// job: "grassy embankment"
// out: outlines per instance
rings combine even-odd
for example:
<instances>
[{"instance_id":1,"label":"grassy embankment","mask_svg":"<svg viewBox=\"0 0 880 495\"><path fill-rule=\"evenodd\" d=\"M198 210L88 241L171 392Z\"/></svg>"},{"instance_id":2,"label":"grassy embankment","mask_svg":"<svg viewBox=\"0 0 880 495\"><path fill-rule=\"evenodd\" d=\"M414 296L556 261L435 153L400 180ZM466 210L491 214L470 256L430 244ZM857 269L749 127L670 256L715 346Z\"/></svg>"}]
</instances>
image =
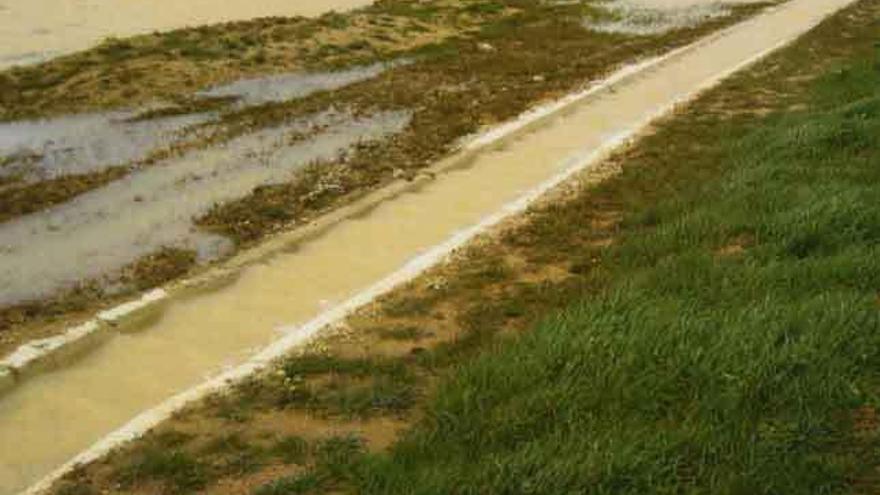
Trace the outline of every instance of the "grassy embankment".
<instances>
[{"instance_id":1,"label":"grassy embankment","mask_svg":"<svg viewBox=\"0 0 880 495\"><path fill-rule=\"evenodd\" d=\"M365 143L342 160L307 167L287 183L257 188L247 197L218 206L198 221L201 227L230 237L240 245L250 245L277 231L300 224L398 178L413 176L449 152L459 139L481 128L515 116L538 102L564 94L606 74L617 65L679 46L759 11L766 4L735 7L731 16L713 19L702 25L654 36L589 32L583 21L609 15L592 3L556 3L520 0L414 1L380 1L372 7L346 14L329 14L318 19L271 19L178 31L109 42L95 49L36 66L0 73L0 119L95 109L160 100L176 103L171 112L190 112L212 105L223 114L219 122L210 124L185 141L161 150L139 163L125 164L89 174L70 175L39 183L13 183L0 187L0 222L61 203L137 170L193 149L215 145L236 136L334 108L362 114L385 110L413 111L412 124L402 133L382 143ZM53 297L0 308L0 349L10 349L25 339L52 334L58 321L119 301L144 288L162 284L192 270L195 258L191 253L169 247L124 269L114 285L123 291L107 295L104 280L86 281ZM305 98L244 109L228 107L229 101L203 101L191 95L206 85L252 75L290 70L366 63L401 57L411 58L415 63L391 70L377 78L334 91L323 91ZM258 63L250 56L260 49L276 55Z\"/></svg>"},{"instance_id":2,"label":"grassy embankment","mask_svg":"<svg viewBox=\"0 0 880 495\"><path fill-rule=\"evenodd\" d=\"M880 455L880 433L876 412L880 395L880 59L877 10L873 10L873 33L851 43L874 42L874 50L859 54L821 78L802 99L807 108L759 118L704 123L694 145L670 139L669 147L697 148L674 172L629 168L613 183L662 189L655 205L620 198L624 216L614 246L602 253L600 263L614 281L602 294L576 302L519 339L462 367L436 392L423 422L386 455L367 457L351 470L352 485L366 493L842 493L879 488L858 483L875 477ZM533 232L551 241L576 209L577 201L537 221Z\"/></svg>"},{"instance_id":3,"label":"grassy embankment","mask_svg":"<svg viewBox=\"0 0 880 495\"><path fill-rule=\"evenodd\" d=\"M620 173L598 185L591 181L529 215L353 318L350 327L301 356L290 356L277 370L184 412L143 439L69 476L56 493L92 493L108 487L127 493L253 493L261 495L335 492L380 493L874 493L880 459L880 299L880 44L880 1L863 0L783 51L708 93L605 166ZM390 445L396 431L406 432Z\"/></svg>"}]
</instances>

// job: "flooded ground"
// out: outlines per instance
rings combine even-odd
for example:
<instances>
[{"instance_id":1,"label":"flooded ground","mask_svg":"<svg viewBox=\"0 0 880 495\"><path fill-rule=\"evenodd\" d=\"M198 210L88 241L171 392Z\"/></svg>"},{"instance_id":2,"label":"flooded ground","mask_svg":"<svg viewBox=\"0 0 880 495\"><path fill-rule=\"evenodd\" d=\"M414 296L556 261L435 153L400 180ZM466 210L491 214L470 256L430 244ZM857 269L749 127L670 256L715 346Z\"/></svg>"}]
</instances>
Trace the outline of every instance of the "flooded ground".
<instances>
[{"instance_id":1,"label":"flooded ground","mask_svg":"<svg viewBox=\"0 0 880 495\"><path fill-rule=\"evenodd\" d=\"M0 179L14 180L13 184L34 183L63 176L99 172L113 166L134 167L134 171L121 179L49 209L0 223L0 277L5 282L0 289L0 307L46 297L84 281L109 278L129 263L167 246L196 251L199 262L213 259L231 248L227 239L195 230L192 221L215 205L250 194L254 187L288 181L294 171L312 163L332 161L354 145L364 142L380 140L405 128L411 116L406 112L387 112L355 118L346 112L332 110L246 135L209 149L196 150L140 168L136 162L183 141L190 134L202 133L199 124L217 124L218 114L207 112L138 120L139 111L129 110L0 123ZM377 76L393 64L380 63L331 72L293 73L249 79L207 90L200 96L236 99L236 108L295 99L315 92L335 89Z\"/></svg>"},{"instance_id":2,"label":"flooded ground","mask_svg":"<svg viewBox=\"0 0 880 495\"><path fill-rule=\"evenodd\" d=\"M219 22L249 19L270 16L315 16L331 10L341 11L371 4L372 0L228 0L221 2L210 0L34 0L30 1L0 0L0 68L18 64L38 62L47 58L88 48L108 37L123 37L132 35Z\"/></svg>"},{"instance_id":3,"label":"flooded ground","mask_svg":"<svg viewBox=\"0 0 880 495\"><path fill-rule=\"evenodd\" d=\"M34 120L0 123L0 159L4 160L0 172L0 177L15 177L30 182L52 179L61 176L99 171L111 166L123 165L145 158L149 153L178 140L181 131L191 126L208 121L213 116L206 114L195 114L140 121L128 121L137 114L130 111L110 112L68 116L44 120Z\"/></svg>"},{"instance_id":4,"label":"flooded ground","mask_svg":"<svg viewBox=\"0 0 880 495\"><path fill-rule=\"evenodd\" d=\"M61 176L99 171L111 166L129 165L145 158L152 152L168 147L179 141L186 130L217 119L215 113L204 112L145 119L137 118L144 113L139 110L118 110L114 111L71 115L53 118L0 122L0 178L13 178L30 182L56 178ZM304 97L319 91L329 91L376 77L392 67L406 63L405 60L352 67L339 71L285 73L241 80L195 93L194 97L209 99L228 99L235 102L237 108L291 100ZM155 109L164 108L161 103Z\"/></svg>"},{"instance_id":5,"label":"flooded ground","mask_svg":"<svg viewBox=\"0 0 880 495\"><path fill-rule=\"evenodd\" d=\"M176 247L195 250L201 260L213 259L230 247L228 240L198 231L192 224L194 217L203 214L215 204L241 197L261 185L283 182L296 170L310 164L333 160L357 143L382 139L403 129L410 117L405 113L383 113L357 118L338 112L329 112L237 138L219 147L201 150L146 168L59 206L4 223L0 229L0 279L5 280L0 290L0 305L43 297L78 281L101 277L163 247ZM315 128L323 129L316 135L304 140L299 137Z\"/></svg>"},{"instance_id":6,"label":"flooded ground","mask_svg":"<svg viewBox=\"0 0 880 495\"><path fill-rule=\"evenodd\" d=\"M794 0L779 10L748 21L719 37L617 85L615 90L581 102L535 129L479 154L467 168L451 172L419 190L383 204L366 215L340 224L322 236L244 271L234 283L216 291L172 302L157 321L138 333L121 335L74 365L30 380L0 400L0 444L18 447L0 451L0 490L7 494L22 489L125 422L135 414L204 379L208 375L242 360L253 350L277 339L279 330L308 321L324 309L355 294L378 279L406 265L411 259L497 212L535 186L555 178L588 159L597 149L637 130L651 119L720 77L811 27L816 21L853 0ZM405 116L385 115L379 121L404 123Z\"/></svg>"}]
</instances>

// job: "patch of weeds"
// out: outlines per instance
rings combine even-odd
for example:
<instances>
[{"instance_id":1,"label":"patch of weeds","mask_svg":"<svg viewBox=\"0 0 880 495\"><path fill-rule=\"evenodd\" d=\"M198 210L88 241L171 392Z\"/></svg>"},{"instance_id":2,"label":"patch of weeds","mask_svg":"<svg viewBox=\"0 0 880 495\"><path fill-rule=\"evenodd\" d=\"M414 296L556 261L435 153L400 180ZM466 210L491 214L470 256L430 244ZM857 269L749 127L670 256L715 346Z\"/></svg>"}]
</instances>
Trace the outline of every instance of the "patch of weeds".
<instances>
[{"instance_id":1,"label":"patch of weeds","mask_svg":"<svg viewBox=\"0 0 880 495\"><path fill-rule=\"evenodd\" d=\"M299 494L335 492L341 489L350 481L351 469L361 461L366 451L364 440L355 435L340 435L321 440L314 447L313 466L308 472L279 479L260 487L254 491L254 495L295 495Z\"/></svg>"},{"instance_id":2,"label":"patch of weeds","mask_svg":"<svg viewBox=\"0 0 880 495\"><path fill-rule=\"evenodd\" d=\"M463 268L449 284L447 290L451 292L471 291L477 292L489 285L497 284L508 280L512 277L513 271L503 259L480 257L478 252L468 258L473 259Z\"/></svg>"},{"instance_id":3,"label":"patch of weeds","mask_svg":"<svg viewBox=\"0 0 880 495\"><path fill-rule=\"evenodd\" d=\"M337 415L350 418L364 418L378 414L400 414L408 410L415 404L416 392L414 379L410 376L399 377L387 376L376 376L368 379L364 383L345 380L333 382L326 386L314 389L308 402L310 408L332 415Z\"/></svg>"},{"instance_id":4,"label":"patch of weeds","mask_svg":"<svg viewBox=\"0 0 880 495\"><path fill-rule=\"evenodd\" d=\"M314 461L315 469L337 478L344 478L354 464L360 460L366 451L364 440L356 435L343 435L328 438L319 442L315 448Z\"/></svg>"},{"instance_id":5,"label":"patch of weeds","mask_svg":"<svg viewBox=\"0 0 880 495\"><path fill-rule=\"evenodd\" d=\"M58 487L52 491L53 495L95 495L100 492L92 485L91 481L87 475L87 470L82 466L77 466L60 480Z\"/></svg>"},{"instance_id":6,"label":"patch of weeds","mask_svg":"<svg viewBox=\"0 0 880 495\"><path fill-rule=\"evenodd\" d=\"M237 384L230 393L214 395L205 400L205 405L212 413L216 417L232 423L244 424L250 421L258 404L258 398L265 387L260 380L250 379Z\"/></svg>"},{"instance_id":7,"label":"patch of weeds","mask_svg":"<svg viewBox=\"0 0 880 495\"><path fill-rule=\"evenodd\" d=\"M231 433L212 440L200 450L200 458L206 457L211 460L215 472L227 476L240 476L255 471L263 465L267 452L258 446L250 444L239 433Z\"/></svg>"},{"instance_id":8,"label":"patch of weeds","mask_svg":"<svg viewBox=\"0 0 880 495\"><path fill-rule=\"evenodd\" d=\"M55 205L63 203L85 192L107 184L124 176L129 172L123 167L112 167L98 172L74 175L67 175L34 183L14 184L9 187L0 190L0 223L19 216L43 210Z\"/></svg>"},{"instance_id":9,"label":"patch of weeds","mask_svg":"<svg viewBox=\"0 0 880 495\"><path fill-rule=\"evenodd\" d=\"M334 29L341 30L349 27L350 21L348 17L342 14L332 11L321 16L318 21L322 25Z\"/></svg>"},{"instance_id":10,"label":"patch of weeds","mask_svg":"<svg viewBox=\"0 0 880 495\"><path fill-rule=\"evenodd\" d=\"M225 396L212 398L210 406L215 414L245 414L258 408L308 410L322 415L366 418L378 414L400 414L414 405L418 377L403 361L390 359L344 359L328 356L310 354L289 358L282 362L275 372L267 374L265 378L249 380L238 385L233 392Z\"/></svg>"},{"instance_id":11,"label":"patch of weeds","mask_svg":"<svg viewBox=\"0 0 880 495\"><path fill-rule=\"evenodd\" d=\"M291 357L284 360L281 367L285 377L310 376L332 373L362 376L368 374L374 369L388 365L369 359L344 359L333 356L318 354L303 354L305 355Z\"/></svg>"},{"instance_id":12,"label":"patch of weeds","mask_svg":"<svg viewBox=\"0 0 880 495\"><path fill-rule=\"evenodd\" d=\"M277 441L269 448L269 452L286 464L296 464L300 465L306 462L310 453L310 447L308 442L304 439L298 436L286 436Z\"/></svg>"},{"instance_id":13,"label":"patch of weeds","mask_svg":"<svg viewBox=\"0 0 880 495\"><path fill-rule=\"evenodd\" d=\"M149 434L149 440L158 446L167 449L173 449L181 447L190 442L194 438L193 434L188 433L172 429Z\"/></svg>"},{"instance_id":14,"label":"patch of weeds","mask_svg":"<svg viewBox=\"0 0 880 495\"><path fill-rule=\"evenodd\" d=\"M309 472L305 474L292 476L273 481L267 484L262 486L253 492L253 495L298 495L312 493L317 493L319 489L323 486L323 480L318 474Z\"/></svg>"},{"instance_id":15,"label":"patch of weeds","mask_svg":"<svg viewBox=\"0 0 880 495\"><path fill-rule=\"evenodd\" d=\"M427 316L433 311L436 305L441 299L441 291L435 291L431 294L425 295L420 295L402 294L393 296L385 301L382 308L383 312L389 317L418 316Z\"/></svg>"},{"instance_id":16,"label":"patch of weeds","mask_svg":"<svg viewBox=\"0 0 880 495\"><path fill-rule=\"evenodd\" d=\"M102 298L104 293L97 281L78 285L51 299L45 300L30 301L0 308L0 332L8 330L18 325L37 320L50 321L91 307Z\"/></svg>"},{"instance_id":17,"label":"patch of weeds","mask_svg":"<svg viewBox=\"0 0 880 495\"><path fill-rule=\"evenodd\" d=\"M482 327L463 332L450 342L442 342L424 352L418 353L415 357L415 362L421 367L436 372L441 371L461 361L487 349L496 341L496 328L488 327Z\"/></svg>"},{"instance_id":18,"label":"patch of weeds","mask_svg":"<svg viewBox=\"0 0 880 495\"><path fill-rule=\"evenodd\" d=\"M193 458L191 454L178 449L167 450L154 445L150 445L136 450L133 454L131 461L116 469L113 477L122 487L131 488L150 482L157 482L161 484L164 493L173 494L183 494L204 488L207 484L208 476L206 466L201 462Z\"/></svg>"},{"instance_id":19,"label":"patch of weeds","mask_svg":"<svg viewBox=\"0 0 880 495\"><path fill-rule=\"evenodd\" d=\"M395 326L390 328L381 328L376 331L381 338L402 341L418 341L429 336L431 334L418 326Z\"/></svg>"},{"instance_id":20,"label":"patch of weeds","mask_svg":"<svg viewBox=\"0 0 880 495\"><path fill-rule=\"evenodd\" d=\"M502 12L505 10L505 6L503 2L488 1L490 2L481 2L472 4L465 7L464 11L470 14L484 15L487 14L497 14Z\"/></svg>"},{"instance_id":21,"label":"patch of weeds","mask_svg":"<svg viewBox=\"0 0 880 495\"><path fill-rule=\"evenodd\" d=\"M184 275L196 264L196 254L195 250L169 247L164 247L154 253L141 258L127 267L122 280L131 281L137 290L144 290L160 286L164 283Z\"/></svg>"},{"instance_id":22,"label":"patch of weeds","mask_svg":"<svg viewBox=\"0 0 880 495\"><path fill-rule=\"evenodd\" d=\"M304 356L287 360L271 384L254 391L259 400L281 408L301 408L332 416L357 417L363 418L378 414L399 414L411 407L415 401L416 377L403 361L378 359L340 359L327 356ZM328 379L312 382L308 380L320 377L328 377Z\"/></svg>"},{"instance_id":23,"label":"patch of weeds","mask_svg":"<svg viewBox=\"0 0 880 495\"><path fill-rule=\"evenodd\" d=\"M89 483L84 481L70 482L64 481L60 487L54 491L54 495L97 495L98 493Z\"/></svg>"}]
</instances>

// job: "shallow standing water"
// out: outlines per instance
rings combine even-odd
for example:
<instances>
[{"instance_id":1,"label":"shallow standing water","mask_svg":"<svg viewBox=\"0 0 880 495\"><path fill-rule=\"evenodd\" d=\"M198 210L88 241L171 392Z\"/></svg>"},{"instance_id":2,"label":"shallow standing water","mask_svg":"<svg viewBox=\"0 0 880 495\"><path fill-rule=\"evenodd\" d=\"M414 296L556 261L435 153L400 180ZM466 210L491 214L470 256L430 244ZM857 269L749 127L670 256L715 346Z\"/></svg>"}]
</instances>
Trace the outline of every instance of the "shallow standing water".
<instances>
[{"instance_id":1,"label":"shallow standing water","mask_svg":"<svg viewBox=\"0 0 880 495\"><path fill-rule=\"evenodd\" d=\"M342 223L320 237L244 271L234 283L209 294L172 301L159 320L138 333L117 336L95 352L69 367L33 378L0 400L0 483L0 493L12 493L31 484L138 413L199 382L209 374L244 359L254 349L275 339L279 328L309 320L329 304L341 301L401 266L415 256L496 211L536 185L555 176L609 140L643 125L649 118L670 109L671 105L770 48L803 32L821 18L855 0L793 0L780 9L741 24L725 35L618 84L615 91L581 102L537 128L479 154L471 167L446 174L422 189L383 204L366 215Z\"/></svg>"},{"instance_id":2,"label":"shallow standing water","mask_svg":"<svg viewBox=\"0 0 880 495\"><path fill-rule=\"evenodd\" d=\"M166 246L194 249L202 260L211 259L222 253L227 243L224 238L196 230L192 219L205 213L214 205L245 196L258 186L288 181L296 170L313 163L332 160L359 143L381 139L403 130L411 116L406 112L384 112L356 118L344 113L331 111L304 119L239 137L217 147L192 152L134 172L125 177L52 208L8 221L0 227L0 305L7 305L45 296L83 280L95 279L114 272L139 258ZM291 143L292 138L316 125L324 129L308 139Z\"/></svg>"},{"instance_id":3,"label":"shallow standing water","mask_svg":"<svg viewBox=\"0 0 880 495\"><path fill-rule=\"evenodd\" d=\"M315 16L333 10L340 11L368 5L373 0L120 0L0 0L0 68L12 65L40 61L49 57L89 48L109 36L121 37L198 25L271 16Z\"/></svg>"}]
</instances>

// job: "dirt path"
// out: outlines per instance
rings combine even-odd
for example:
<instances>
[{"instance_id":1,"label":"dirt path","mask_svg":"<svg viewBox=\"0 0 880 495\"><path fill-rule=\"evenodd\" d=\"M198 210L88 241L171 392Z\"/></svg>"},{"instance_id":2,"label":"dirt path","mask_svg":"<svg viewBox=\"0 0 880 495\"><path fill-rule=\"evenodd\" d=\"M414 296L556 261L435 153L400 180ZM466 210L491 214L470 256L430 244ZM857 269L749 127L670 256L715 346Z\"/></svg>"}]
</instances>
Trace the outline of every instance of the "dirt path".
<instances>
[{"instance_id":1,"label":"dirt path","mask_svg":"<svg viewBox=\"0 0 880 495\"><path fill-rule=\"evenodd\" d=\"M230 0L219 3L211 0L188 0L184 1L158 0L38 0L30 1L2 0L0 4L0 67L43 60L48 57L85 49L110 36L122 37L160 30L165 30L205 24L270 16L315 16L331 10L345 10L370 4L372 0Z\"/></svg>"},{"instance_id":2,"label":"dirt path","mask_svg":"<svg viewBox=\"0 0 880 495\"><path fill-rule=\"evenodd\" d=\"M576 103L541 125L477 155L469 166L449 173L419 190L377 207L368 214L338 225L326 234L244 271L234 283L210 293L172 302L157 321L136 334L119 335L86 358L59 371L34 377L0 400L0 444L17 448L0 450L0 491L11 494L34 482L138 413L197 383L226 366L243 361L248 354L278 338L278 330L301 324L396 270L418 268L409 262L430 248L453 239L462 240L491 215L498 219L514 201L551 186L595 157L597 153L644 127L651 120L719 79L810 28L822 18L854 0L794 0L785 6L746 22L705 43L614 85L614 89ZM434 250L419 260L433 263L443 250ZM85 455L95 455L110 444L106 442ZM150 421L120 432L122 437Z\"/></svg>"}]
</instances>

